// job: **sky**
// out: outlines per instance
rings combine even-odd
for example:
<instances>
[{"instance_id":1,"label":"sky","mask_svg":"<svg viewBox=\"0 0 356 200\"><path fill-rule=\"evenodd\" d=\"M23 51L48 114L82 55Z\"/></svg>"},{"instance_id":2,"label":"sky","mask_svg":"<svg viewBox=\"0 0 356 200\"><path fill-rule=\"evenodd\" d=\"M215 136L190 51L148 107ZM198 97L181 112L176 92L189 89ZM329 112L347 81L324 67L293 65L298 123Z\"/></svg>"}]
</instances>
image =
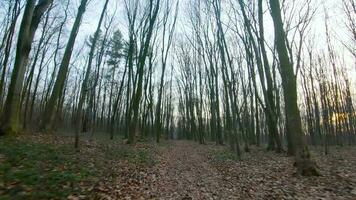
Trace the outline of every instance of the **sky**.
<instances>
[{"instance_id":1,"label":"sky","mask_svg":"<svg viewBox=\"0 0 356 200\"><path fill-rule=\"evenodd\" d=\"M311 33L315 33L317 46L321 49L326 49L325 40L325 25L324 27L325 14L324 10L328 12L331 34L335 37L341 39L345 39L345 23L344 21L345 17L342 11L342 0L312 0L313 3L318 6L317 12L313 20ZM88 37L89 34L93 34L96 28L104 2L103 0L91 0L86 13L78 36L78 40L83 40ZM111 0L109 3L109 8L108 12L110 16L115 13L115 26L122 31L125 36L126 22L125 12L123 6L123 0ZM351 67L348 72L349 77L352 81L353 88L356 88L356 63L349 53L344 51L339 42L340 41L334 40L336 51L341 52L349 66ZM186 16L190 0L180 0L180 6L177 24L177 32L180 32L187 22ZM271 19L268 19L269 15L266 14L266 23L265 28L270 40L273 41L273 25ZM352 91L354 96L356 96L356 90ZM77 5L79 5L79 0L75 0Z\"/></svg>"},{"instance_id":2,"label":"sky","mask_svg":"<svg viewBox=\"0 0 356 200\"><path fill-rule=\"evenodd\" d=\"M342 0L312 0L312 2L318 5L317 12L312 25L312 32L315 33L317 46L325 50L325 34L324 17L325 19L324 8L328 13L331 33L335 38L335 36L340 39L345 39L345 25L344 21L345 17L342 11ZM89 36L93 34L96 28L102 8L104 4L104 0L91 0L88 6L81 25L76 44L77 50ZM120 29L125 36L127 26L126 21L125 11L123 7L123 0L110 0L109 4L108 15L110 16L115 15L114 25L115 29ZM337 53L344 56L346 62L352 67L348 72L349 77L352 81L353 88L356 88L356 64L350 55L342 49L339 41L335 40L334 41ZM187 23L187 11L192 0L180 0L180 5L176 32L185 32L183 30ZM268 14L265 14L266 21L265 26L267 37L273 43L273 24ZM72 19L74 19L80 0L72 0L73 5L70 8L70 15ZM73 20L66 24L69 31L71 27ZM352 91L354 96L356 96L356 90ZM143 2L148 0L138 0ZM230 1L228 0L221 0L224 1ZM238 0L230 0L234 1ZM292 0L285 0L290 1Z\"/></svg>"}]
</instances>

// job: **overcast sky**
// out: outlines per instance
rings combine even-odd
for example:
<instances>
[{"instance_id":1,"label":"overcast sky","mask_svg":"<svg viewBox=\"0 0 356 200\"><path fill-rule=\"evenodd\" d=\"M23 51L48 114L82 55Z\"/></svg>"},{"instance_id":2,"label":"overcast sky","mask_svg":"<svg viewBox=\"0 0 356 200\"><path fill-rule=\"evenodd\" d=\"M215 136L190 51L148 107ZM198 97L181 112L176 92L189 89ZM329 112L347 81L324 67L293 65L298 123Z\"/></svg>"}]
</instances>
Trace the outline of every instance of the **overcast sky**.
<instances>
[{"instance_id":1,"label":"overcast sky","mask_svg":"<svg viewBox=\"0 0 356 200\"><path fill-rule=\"evenodd\" d=\"M311 27L316 36L316 46L322 48L326 48L325 41L325 29L324 22L325 16L324 7L329 16L330 29L331 29L333 36L337 37L341 39L345 38L345 27L344 23L345 17L342 11L342 0L312 0L312 2L318 4L318 10ZM84 40L88 35L94 33L104 2L103 0L91 0L84 18L82 26L79 35L79 40ZM109 4L109 15L112 15L115 11L115 27L121 30L125 35L126 29L126 19L124 10L122 0L111 0ZM192 0L180 0L180 13L178 17L177 29L182 29L188 21L186 17L189 4ZM353 81L354 88L356 88L356 74L355 70L356 68L355 63L348 54L343 54L348 63L354 68L350 72L350 77ZM266 14L266 34L270 33L269 37L273 39L273 26L272 22L268 22L269 15ZM341 43L335 40L333 41L337 46ZM78 6L80 0L76 0ZM356 96L356 90L352 91ZM73 13L75 10L73 7ZM183 30L177 30L178 32Z\"/></svg>"},{"instance_id":2,"label":"overcast sky","mask_svg":"<svg viewBox=\"0 0 356 200\"><path fill-rule=\"evenodd\" d=\"M345 39L345 17L342 11L342 0L312 0L312 2L318 4L318 8L317 13L312 24L312 32L315 33L316 39L317 47L325 49L326 48L325 41L325 36L324 17L325 19L324 8L328 12L330 28L334 37L341 39ZM85 39L95 31L104 2L103 0L90 0L90 3L87 8L78 36L76 44L76 48L82 45ZM125 12L123 6L123 0L110 0L108 13L110 17L115 13L115 20L114 24L115 29L120 29L125 36L127 26ZM187 16L187 12L189 9L189 5L193 0L180 0L180 5L177 28L177 32L183 32L187 22L188 22ZM349 76L353 81L353 85L356 89L356 75L355 68L356 70L355 61L345 52L339 52L343 51L340 47L340 42L336 40L333 40L338 50L338 55L343 55L349 64L353 69L349 71ZM273 43L273 25L267 12L265 16L266 22L265 26L267 37ZM70 9L70 16L75 17L80 0L72 0L73 4ZM67 25L67 29L70 30L72 25L69 21ZM353 93L356 95L356 92L354 88ZM139 0L145 3L146 0ZM286 0L287 2L292 0ZM229 8L223 8L224 10Z\"/></svg>"}]
</instances>

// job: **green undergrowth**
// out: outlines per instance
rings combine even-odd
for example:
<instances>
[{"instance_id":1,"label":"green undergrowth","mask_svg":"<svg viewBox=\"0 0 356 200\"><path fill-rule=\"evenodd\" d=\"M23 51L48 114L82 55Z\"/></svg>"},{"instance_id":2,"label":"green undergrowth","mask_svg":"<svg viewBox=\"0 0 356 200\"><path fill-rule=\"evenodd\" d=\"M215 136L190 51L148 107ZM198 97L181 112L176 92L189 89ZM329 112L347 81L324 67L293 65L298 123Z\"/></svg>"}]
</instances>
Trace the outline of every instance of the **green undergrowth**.
<instances>
[{"instance_id":1,"label":"green undergrowth","mask_svg":"<svg viewBox=\"0 0 356 200\"><path fill-rule=\"evenodd\" d=\"M38 141L29 139L7 138L0 138L0 200L13 199L40 199L65 199L72 194L85 196L97 182L101 178L111 170L114 169L116 164L121 161L126 161L135 165L146 165L153 164L153 160L150 155L147 148L137 148L125 145L121 145L108 141L99 142L94 145L86 144L82 144L80 153L75 151L71 142L63 142L59 143Z\"/></svg>"},{"instance_id":2,"label":"green undergrowth","mask_svg":"<svg viewBox=\"0 0 356 200\"><path fill-rule=\"evenodd\" d=\"M216 149L212 150L211 155L212 161L215 162L226 162L237 161L241 159L237 156L237 154L226 148L218 148L220 149Z\"/></svg>"},{"instance_id":3,"label":"green undergrowth","mask_svg":"<svg viewBox=\"0 0 356 200\"><path fill-rule=\"evenodd\" d=\"M154 161L149 151L149 148L137 148L130 146L124 145L113 148L107 148L105 151L105 156L109 159L117 159L126 160L132 164L144 166L151 165L155 164L154 163Z\"/></svg>"}]
</instances>

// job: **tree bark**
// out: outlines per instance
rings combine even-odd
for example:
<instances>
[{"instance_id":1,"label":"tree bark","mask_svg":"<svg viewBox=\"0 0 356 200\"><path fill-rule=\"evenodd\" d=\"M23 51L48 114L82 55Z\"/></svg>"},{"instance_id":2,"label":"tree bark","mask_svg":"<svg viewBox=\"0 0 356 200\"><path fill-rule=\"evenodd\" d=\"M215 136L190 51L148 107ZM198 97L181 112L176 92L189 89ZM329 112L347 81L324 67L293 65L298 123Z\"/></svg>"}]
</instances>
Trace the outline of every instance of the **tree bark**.
<instances>
[{"instance_id":1,"label":"tree bark","mask_svg":"<svg viewBox=\"0 0 356 200\"><path fill-rule=\"evenodd\" d=\"M55 114L55 108L59 99L61 99L62 93L67 75L71 57L74 45L78 31L79 30L81 21L86 9L86 5L89 0L82 0L80 5L78 9L77 15L70 34L69 38L59 70L55 84L49 101L46 106L41 124L41 131L51 131Z\"/></svg>"},{"instance_id":2,"label":"tree bark","mask_svg":"<svg viewBox=\"0 0 356 200\"><path fill-rule=\"evenodd\" d=\"M275 34L275 39L278 56L281 68L280 73L281 73L283 90L285 104L286 122L287 130L291 136L293 145L293 150L295 157L295 164L297 168L297 173L303 175L308 176L312 176L319 175L316 164L312 159L306 142L305 137L302 131L302 127L300 114L298 106L297 97L296 77L294 73L293 67L290 61L286 45L286 41L285 32L283 28L283 25L279 0L270 0L271 11L271 15L273 19Z\"/></svg>"},{"instance_id":3,"label":"tree bark","mask_svg":"<svg viewBox=\"0 0 356 200\"><path fill-rule=\"evenodd\" d=\"M1 120L0 135L10 134L14 134L19 133L21 128L20 119L20 105L23 83L27 64L29 55L36 31L40 22L42 16L52 2L54 0L43 0L39 1L37 5L35 0L28 0L25 9L19 32L14 68L12 73L11 80L9 87L8 94L5 104L5 109Z\"/></svg>"},{"instance_id":4,"label":"tree bark","mask_svg":"<svg viewBox=\"0 0 356 200\"><path fill-rule=\"evenodd\" d=\"M98 23L96 31L95 31L90 50L89 55L89 59L85 74L85 76L82 85L79 101L77 109L76 123L75 138L75 148L78 148L79 140L79 133L82 123L81 125L82 112L83 104L85 100L88 89L89 91L88 86L89 76L91 72L92 64L93 59L97 41L98 41L100 30L101 25L103 21L106 11L109 0L106 0Z\"/></svg>"}]
</instances>

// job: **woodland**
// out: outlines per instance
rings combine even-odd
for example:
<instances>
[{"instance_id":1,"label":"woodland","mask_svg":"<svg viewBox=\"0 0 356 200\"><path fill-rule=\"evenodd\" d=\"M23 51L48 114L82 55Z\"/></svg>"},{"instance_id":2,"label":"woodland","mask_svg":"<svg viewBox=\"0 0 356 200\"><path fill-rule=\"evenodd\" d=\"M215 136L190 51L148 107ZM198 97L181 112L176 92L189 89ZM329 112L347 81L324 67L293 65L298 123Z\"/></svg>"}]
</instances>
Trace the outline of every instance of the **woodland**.
<instances>
[{"instance_id":1,"label":"woodland","mask_svg":"<svg viewBox=\"0 0 356 200\"><path fill-rule=\"evenodd\" d=\"M66 199L70 200L93 199L356 199L356 2L352 0L0 0L0 199Z\"/></svg>"}]
</instances>

